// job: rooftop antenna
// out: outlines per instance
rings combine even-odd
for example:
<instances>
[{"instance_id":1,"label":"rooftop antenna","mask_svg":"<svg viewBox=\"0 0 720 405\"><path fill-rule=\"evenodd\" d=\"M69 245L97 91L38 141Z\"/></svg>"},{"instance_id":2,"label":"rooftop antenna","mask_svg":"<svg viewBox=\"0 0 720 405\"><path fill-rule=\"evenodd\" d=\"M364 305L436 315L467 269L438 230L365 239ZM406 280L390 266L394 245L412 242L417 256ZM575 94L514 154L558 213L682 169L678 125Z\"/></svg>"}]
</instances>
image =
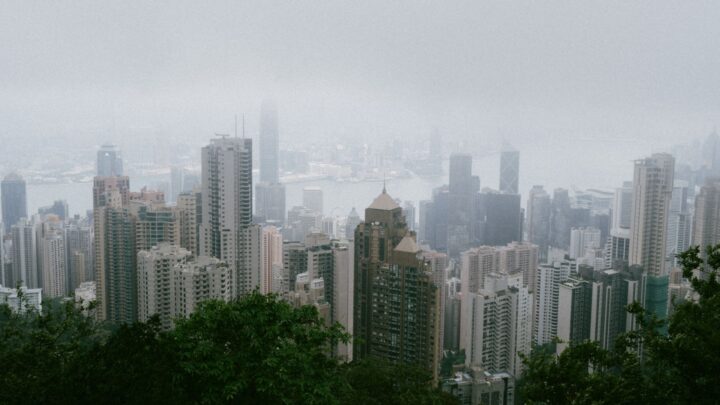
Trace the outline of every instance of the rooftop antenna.
<instances>
[{"instance_id":1,"label":"rooftop antenna","mask_svg":"<svg viewBox=\"0 0 720 405\"><path fill-rule=\"evenodd\" d=\"M215 133L214 135L218 137L222 137L220 138L224 139L230 136L229 134L219 133Z\"/></svg>"},{"instance_id":2,"label":"rooftop antenna","mask_svg":"<svg viewBox=\"0 0 720 405\"><path fill-rule=\"evenodd\" d=\"M388 193L386 191L386 173L384 170L383 175L383 188L382 193L384 194Z\"/></svg>"},{"instance_id":3,"label":"rooftop antenna","mask_svg":"<svg viewBox=\"0 0 720 405\"><path fill-rule=\"evenodd\" d=\"M242 136L244 140L245 138L245 115L243 112L242 123Z\"/></svg>"},{"instance_id":4,"label":"rooftop antenna","mask_svg":"<svg viewBox=\"0 0 720 405\"><path fill-rule=\"evenodd\" d=\"M236 139L238 135L238 125L237 114L235 114L235 125L234 129L235 137Z\"/></svg>"}]
</instances>

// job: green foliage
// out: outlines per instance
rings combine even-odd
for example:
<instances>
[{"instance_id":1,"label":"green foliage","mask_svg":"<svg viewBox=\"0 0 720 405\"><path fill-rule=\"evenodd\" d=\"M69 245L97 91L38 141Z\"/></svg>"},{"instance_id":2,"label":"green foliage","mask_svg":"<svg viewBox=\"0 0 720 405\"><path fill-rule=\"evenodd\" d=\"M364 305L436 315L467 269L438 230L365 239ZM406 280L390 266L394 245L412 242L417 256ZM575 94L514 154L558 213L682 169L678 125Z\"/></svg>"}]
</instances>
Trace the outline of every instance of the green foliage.
<instances>
[{"instance_id":1,"label":"green foliage","mask_svg":"<svg viewBox=\"0 0 720 405\"><path fill-rule=\"evenodd\" d=\"M427 372L412 366L394 364L376 359L372 359L353 363L345 367L345 380L351 385L345 393L342 403L349 404L455 404L457 399L432 387L432 376Z\"/></svg>"},{"instance_id":2,"label":"green foliage","mask_svg":"<svg viewBox=\"0 0 720 405\"><path fill-rule=\"evenodd\" d=\"M525 359L526 370L519 384L520 394L528 403L613 404L658 403L670 404L693 403L698 404L717 403L720 396L720 285L717 279L717 272L720 267L720 245L706 248L704 261L697 246L679 255L684 277L688 278L698 297L697 301L689 300L678 304L668 321L668 335L658 332L663 324L648 313L636 302L628 306L628 311L636 315L638 328L619 337L611 350L605 350L593 342L582 342L569 347L560 356L544 351L535 351Z\"/></svg>"},{"instance_id":3,"label":"green foliage","mask_svg":"<svg viewBox=\"0 0 720 405\"><path fill-rule=\"evenodd\" d=\"M191 317L179 321L173 331L162 331L158 319L112 328L97 323L77 310L72 302L45 304L42 315L32 311L16 315L6 306L0 306L0 403L68 403L79 404L176 403L324 403L445 403L449 399L431 386L429 375L412 367L369 361L344 366L329 356L332 345L350 338L338 324L327 328L314 307L295 308L275 297L253 293L239 300L228 303L216 301L205 302Z\"/></svg>"}]
</instances>

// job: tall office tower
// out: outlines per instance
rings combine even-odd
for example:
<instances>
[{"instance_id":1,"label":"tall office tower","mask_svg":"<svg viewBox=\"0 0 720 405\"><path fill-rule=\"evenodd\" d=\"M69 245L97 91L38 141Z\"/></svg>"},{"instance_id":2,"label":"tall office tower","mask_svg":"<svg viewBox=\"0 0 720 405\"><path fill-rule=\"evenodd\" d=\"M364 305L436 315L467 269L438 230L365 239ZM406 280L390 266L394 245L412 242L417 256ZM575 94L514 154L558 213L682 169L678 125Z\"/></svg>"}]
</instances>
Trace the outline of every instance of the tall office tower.
<instances>
[{"instance_id":1,"label":"tall office tower","mask_svg":"<svg viewBox=\"0 0 720 405\"><path fill-rule=\"evenodd\" d=\"M583 223L582 225L577 225L578 220L575 216L570 201L568 190L561 188L553 190L553 196L550 211L549 246L567 250L570 245L570 235L572 226L583 226L587 224ZM589 216L589 207L587 210Z\"/></svg>"},{"instance_id":2,"label":"tall office tower","mask_svg":"<svg viewBox=\"0 0 720 405\"><path fill-rule=\"evenodd\" d=\"M276 291L273 282L276 273L282 273L283 265L283 243L282 236L277 228L273 226L268 226L263 228L262 233L262 263L261 286L260 290L264 295Z\"/></svg>"},{"instance_id":3,"label":"tall office tower","mask_svg":"<svg viewBox=\"0 0 720 405\"><path fill-rule=\"evenodd\" d=\"M692 223L688 203L688 189L687 182L681 181L675 181L675 186L673 187L670 205L668 214L666 246L667 262L666 264L668 271L677 266L679 262L676 255L683 252L688 249L690 245L691 229Z\"/></svg>"},{"instance_id":4,"label":"tall office tower","mask_svg":"<svg viewBox=\"0 0 720 405\"><path fill-rule=\"evenodd\" d=\"M557 344L555 353L560 354L569 346L576 343L580 343L590 339L590 329L592 309L592 290L591 283L576 276L572 276L567 280L559 285L558 294L557 337L561 340Z\"/></svg>"},{"instance_id":5,"label":"tall office tower","mask_svg":"<svg viewBox=\"0 0 720 405\"><path fill-rule=\"evenodd\" d=\"M256 255L251 251L254 233L261 240L259 229L252 230L252 143L250 139L244 139L223 137L212 140L210 144L202 148L202 221L200 227L200 255L219 258L229 264L236 273L233 278L236 285L236 294L241 296L252 283L253 277L252 259ZM258 280L259 284L259 268L260 264L258 259Z\"/></svg>"},{"instance_id":6,"label":"tall office tower","mask_svg":"<svg viewBox=\"0 0 720 405\"><path fill-rule=\"evenodd\" d=\"M700 251L703 258L706 258L705 249L708 246L714 246L720 243L720 178L712 178L706 180L695 200L695 209L692 244L700 246Z\"/></svg>"},{"instance_id":7,"label":"tall office tower","mask_svg":"<svg viewBox=\"0 0 720 405\"><path fill-rule=\"evenodd\" d=\"M20 282L29 288L41 288L42 284L42 280L38 263L37 234L37 230L39 226L36 215L31 219L22 219L12 226L11 230L12 240L12 279L7 281L14 287Z\"/></svg>"},{"instance_id":8,"label":"tall office tower","mask_svg":"<svg viewBox=\"0 0 720 405\"><path fill-rule=\"evenodd\" d=\"M175 209L177 214L179 230L180 246L190 251L195 255L199 255L199 226L202 216L202 194L198 191L193 191L189 192L184 192L178 195Z\"/></svg>"},{"instance_id":9,"label":"tall office tower","mask_svg":"<svg viewBox=\"0 0 720 405\"><path fill-rule=\"evenodd\" d=\"M93 242L92 228L87 219L81 219L77 216L67 221L65 228L65 234L67 266L67 270L69 274L69 290L72 291L84 282L94 280Z\"/></svg>"},{"instance_id":10,"label":"tall office tower","mask_svg":"<svg viewBox=\"0 0 720 405\"><path fill-rule=\"evenodd\" d=\"M273 279L273 290L277 293L285 293L291 291L295 286L297 275L307 271L308 261L308 257L305 246L302 242L294 241L284 241L282 250L283 256L283 268L282 277Z\"/></svg>"},{"instance_id":11,"label":"tall office tower","mask_svg":"<svg viewBox=\"0 0 720 405\"><path fill-rule=\"evenodd\" d=\"M305 187L303 190L303 206L315 212L316 213L323 214L323 191L318 187Z\"/></svg>"},{"instance_id":12,"label":"tall office tower","mask_svg":"<svg viewBox=\"0 0 720 405\"><path fill-rule=\"evenodd\" d=\"M22 218L27 218L26 184L23 178L18 173L11 173L4 177L0 185L0 194L2 210L2 223L4 224L6 232Z\"/></svg>"},{"instance_id":13,"label":"tall office tower","mask_svg":"<svg viewBox=\"0 0 720 405\"><path fill-rule=\"evenodd\" d=\"M538 245L541 260L544 261L547 257L547 252L549 245L551 210L551 200L549 195L545 191L542 186L537 185L530 189L527 207L527 240L532 243Z\"/></svg>"},{"instance_id":14,"label":"tall office tower","mask_svg":"<svg viewBox=\"0 0 720 405\"><path fill-rule=\"evenodd\" d=\"M480 245L499 246L505 245L512 242L518 242L522 240L522 229L521 196L518 194L504 194L489 190L485 190L478 195L476 206L479 231L475 242Z\"/></svg>"},{"instance_id":15,"label":"tall office tower","mask_svg":"<svg viewBox=\"0 0 720 405\"><path fill-rule=\"evenodd\" d=\"M0 224L0 285L13 285L6 282L10 279L10 275L6 275L6 259L5 254L6 256L5 241L5 230L1 221Z\"/></svg>"},{"instance_id":16,"label":"tall office tower","mask_svg":"<svg viewBox=\"0 0 720 405\"><path fill-rule=\"evenodd\" d=\"M519 151L505 147L501 152L500 161L500 178L499 189L501 193L510 194L519 194Z\"/></svg>"},{"instance_id":17,"label":"tall office tower","mask_svg":"<svg viewBox=\"0 0 720 405\"><path fill-rule=\"evenodd\" d=\"M57 216L48 216L44 222L38 227L38 233L37 238L39 265L42 283L41 284L44 295L51 298L64 297L69 294L68 283L70 279L67 269L66 250L65 236L63 230L62 223Z\"/></svg>"},{"instance_id":18,"label":"tall office tower","mask_svg":"<svg viewBox=\"0 0 720 405\"><path fill-rule=\"evenodd\" d=\"M406 222L408 225L409 229L415 231L416 227L416 211L415 206L412 201L405 201L403 208L403 212L405 216Z\"/></svg>"},{"instance_id":19,"label":"tall office tower","mask_svg":"<svg viewBox=\"0 0 720 405\"><path fill-rule=\"evenodd\" d=\"M278 117L277 106L271 101L267 100L262 103L261 110L260 133L260 182L279 183L279 138Z\"/></svg>"},{"instance_id":20,"label":"tall office tower","mask_svg":"<svg viewBox=\"0 0 720 405\"><path fill-rule=\"evenodd\" d=\"M400 207L384 190L365 211L365 221L357 227L355 237L355 269L354 336L353 359L360 360L371 356L395 362L418 365L430 371L437 380L441 343L439 339L439 287L435 285L431 265L422 259L413 235L409 233Z\"/></svg>"},{"instance_id":21,"label":"tall office tower","mask_svg":"<svg viewBox=\"0 0 720 405\"><path fill-rule=\"evenodd\" d=\"M666 231L672 193L674 169L674 158L668 154L653 154L651 157L635 161L634 178L633 207L631 217L630 236L630 265L641 265L651 276L666 276L667 272L665 267L666 247L667 236Z\"/></svg>"},{"instance_id":22,"label":"tall office tower","mask_svg":"<svg viewBox=\"0 0 720 405\"><path fill-rule=\"evenodd\" d=\"M170 173L170 185L169 202L176 202L179 194L183 192L184 188L183 183L184 171L183 167L173 166Z\"/></svg>"},{"instance_id":23,"label":"tall office tower","mask_svg":"<svg viewBox=\"0 0 720 405\"><path fill-rule=\"evenodd\" d=\"M519 276L493 275L488 278L485 288L477 292L469 293L467 297L463 296L463 305L467 304L470 310L463 312L461 323L461 349L465 350L465 367L481 367L490 372L507 372L513 375L521 375L523 368L520 354L528 355L531 349L532 317L532 296L522 284Z\"/></svg>"},{"instance_id":24,"label":"tall office tower","mask_svg":"<svg viewBox=\"0 0 720 405\"><path fill-rule=\"evenodd\" d=\"M102 177L108 177L123 176L123 163L120 150L114 145L110 144L106 144L101 146L97 153L97 176Z\"/></svg>"},{"instance_id":25,"label":"tall office tower","mask_svg":"<svg viewBox=\"0 0 720 405\"><path fill-rule=\"evenodd\" d=\"M324 284L323 291L324 301L331 307L328 315L325 319L332 324L334 322L333 315L334 311L335 293L334 289L335 281L335 268L333 247L328 236L322 233L314 233L306 236L304 245L305 244L308 257L307 262L307 273L311 279L322 279Z\"/></svg>"},{"instance_id":26,"label":"tall office tower","mask_svg":"<svg viewBox=\"0 0 720 405\"><path fill-rule=\"evenodd\" d=\"M598 228L590 227L584 228L571 228L570 241L569 258L573 259L583 258L588 250L593 250L600 249L603 244L601 238L601 232Z\"/></svg>"},{"instance_id":27,"label":"tall office tower","mask_svg":"<svg viewBox=\"0 0 720 405\"><path fill-rule=\"evenodd\" d=\"M618 268L629 263L630 226L632 214L633 200L633 187L632 182L624 182L622 187L616 189L613 202L610 236L607 243L605 255L606 256L605 265L609 268Z\"/></svg>"},{"instance_id":28,"label":"tall office tower","mask_svg":"<svg viewBox=\"0 0 720 405\"><path fill-rule=\"evenodd\" d=\"M566 281L570 275L571 266L567 263L557 263L540 265L537 270L536 290L534 294L534 329L535 344L542 345L549 343L557 336L558 316L558 293L560 284Z\"/></svg>"},{"instance_id":29,"label":"tall office tower","mask_svg":"<svg viewBox=\"0 0 720 405\"><path fill-rule=\"evenodd\" d=\"M260 180L256 185L256 214L260 220L268 223L282 225L285 220L285 187L279 181L279 136L277 107L270 101L264 101L261 108L260 134L259 138L260 150Z\"/></svg>"},{"instance_id":30,"label":"tall office tower","mask_svg":"<svg viewBox=\"0 0 720 405\"><path fill-rule=\"evenodd\" d=\"M419 254L425 262L429 264L433 277L433 284L437 287L439 292L438 297L439 303L436 315L438 327L438 342L437 349L439 352L439 358L442 358L442 352L444 345L445 338L444 334L445 328L445 309L446 297L445 284L448 272L451 268L449 258L447 254L430 250L428 251L423 251Z\"/></svg>"},{"instance_id":31,"label":"tall office tower","mask_svg":"<svg viewBox=\"0 0 720 405\"><path fill-rule=\"evenodd\" d=\"M281 225L285 223L286 200L285 193L285 186L280 183L272 183L258 182L255 189L256 193L256 215L258 219L266 223L271 224Z\"/></svg>"},{"instance_id":32,"label":"tall office tower","mask_svg":"<svg viewBox=\"0 0 720 405\"><path fill-rule=\"evenodd\" d=\"M455 194L468 194L477 193L479 190L479 178L472 175L472 156L468 154L454 153L450 156L449 177L449 192Z\"/></svg>"},{"instance_id":33,"label":"tall office tower","mask_svg":"<svg viewBox=\"0 0 720 405\"><path fill-rule=\"evenodd\" d=\"M69 217L68 212L68 203L64 200L57 200L53 202L53 205L39 208L37 213L42 217L50 214L58 216L60 220L65 220Z\"/></svg>"},{"instance_id":34,"label":"tall office tower","mask_svg":"<svg viewBox=\"0 0 720 405\"><path fill-rule=\"evenodd\" d=\"M354 206L347 217L345 225L345 235L347 240L354 240L355 231L358 225L362 222Z\"/></svg>"},{"instance_id":35,"label":"tall office tower","mask_svg":"<svg viewBox=\"0 0 720 405\"><path fill-rule=\"evenodd\" d=\"M472 246L476 238L476 201L479 188L479 178L472 175L472 159L470 155L462 154L453 154L450 158L450 174L449 185L433 190L432 202L423 204L422 220L424 226L422 230L424 241L433 249L445 253L454 258L458 258L462 252Z\"/></svg>"},{"instance_id":36,"label":"tall office tower","mask_svg":"<svg viewBox=\"0 0 720 405\"><path fill-rule=\"evenodd\" d=\"M192 253L184 248L168 243L160 243L147 250L140 250L137 254L137 286L138 308L138 320L145 323L154 315L158 315L163 329L168 330L172 328L175 316L173 294L176 287L175 270L176 265L188 262L192 257Z\"/></svg>"}]
</instances>

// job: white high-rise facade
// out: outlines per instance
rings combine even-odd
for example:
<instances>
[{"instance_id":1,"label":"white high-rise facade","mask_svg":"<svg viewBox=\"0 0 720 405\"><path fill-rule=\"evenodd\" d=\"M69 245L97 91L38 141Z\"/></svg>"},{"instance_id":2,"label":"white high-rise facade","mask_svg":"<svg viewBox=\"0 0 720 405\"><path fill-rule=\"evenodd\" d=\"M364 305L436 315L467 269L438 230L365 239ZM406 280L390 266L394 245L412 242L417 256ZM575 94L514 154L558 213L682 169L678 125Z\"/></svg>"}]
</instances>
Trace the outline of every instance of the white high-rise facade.
<instances>
[{"instance_id":1,"label":"white high-rise facade","mask_svg":"<svg viewBox=\"0 0 720 405\"><path fill-rule=\"evenodd\" d=\"M674 171L674 159L670 154L659 153L647 158L635 161L633 187L633 206L631 216L629 261L631 265L641 265L651 276L667 276L666 258L667 223L673 187Z\"/></svg>"},{"instance_id":2,"label":"white high-rise facade","mask_svg":"<svg viewBox=\"0 0 720 405\"><path fill-rule=\"evenodd\" d=\"M465 362L467 367L481 367L491 372L508 372L514 375L520 375L523 369L520 354L529 354L531 349L532 318L532 295L522 283L521 276L496 275L488 276L485 289L463 297L463 305L467 305L469 310L462 314L461 325L467 325L461 329L461 343L460 348L465 350Z\"/></svg>"},{"instance_id":3,"label":"white high-rise facade","mask_svg":"<svg viewBox=\"0 0 720 405\"><path fill-rule=\"evenodd\" d=\"M41 225L39 229L38 240L38 246L39 266L41 269L43 294L49 298L63 297L68 295L68 285L69 275L67 271L66 249L65 236L63 231L59 222L46 222Z\"/></svg>"},{"instance_id":4,"label":"white high-rise facade","mask_svg":"<svg viewBox=\"0 0 720 405\"><path fill-rule=\"evenodd\" d=\"M588 249L594 250L602 248L601 233L600 229L593 227L586 228L571 228L569 257L572 259L576 259L584 257Z\"/></svg>"},{"instance_id":5,"label":"white high-rise facade","mask_svg":"<svg viewBox=\"0 0 720 405\"><path fill-rule=\"evenodd\" d=\"M258 226L252 224L252 143L250 139L225 137L212 139L210 144L202 149L202 222L200 226L200 255L219 258L233 268L235 272L234 282L236 295L245 294L260 286L261 249L262 231Z\"/></svg>"},{"instance_id":6,"label":"white high-rise facade","mask_svg":"<svg viewBox=\"0 0 720 405\"><path fill-rule=\"evenodd\" d=\"M560 284L567 280L571 272L571 266L569 262L563 262L547 265L542 265L537 268L537 288L534 295L535 304L534 317L534 328L535 343L539 345L550 343L555 336L556 338L558 331L558 308L559 290Z\"/></svg>"},{"instance_id":7,"label":"white high-rise facade","mask_svg":"<svg viewBox=\"0 0 720 405\"><path fill-rule=\"evenodd\" d=\"M263 228L262 233L262 263L261 286L261 292L264 294L270 293L274 291L273 282L275 272L282 272L283 262L282 241L282 236L277 228L273 226L268 226Z\"/></svg>"}]
</instances>

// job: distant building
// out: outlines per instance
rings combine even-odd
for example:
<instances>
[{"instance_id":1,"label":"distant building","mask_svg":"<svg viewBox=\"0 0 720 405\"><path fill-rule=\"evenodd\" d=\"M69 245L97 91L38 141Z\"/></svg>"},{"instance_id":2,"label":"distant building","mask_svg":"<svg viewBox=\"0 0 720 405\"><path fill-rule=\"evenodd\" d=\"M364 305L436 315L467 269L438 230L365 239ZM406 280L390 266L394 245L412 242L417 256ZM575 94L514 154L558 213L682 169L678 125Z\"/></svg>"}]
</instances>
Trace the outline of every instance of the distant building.
<instances>
[{"instance_id":1,"label":"distant building","mask_svg":"<svg viewBox=\"0 0 720 405\"><path fill-rule=\"evenodd\" d=\"M12 273L9 281L14 286L20 283L30 288L41 288L42 282L38 260L37 236L40 225L36 215L32 219L28 220L24 218L16 223L11 229L12 243Z\"/></svg>"},{"instance_id":2,"label":"distant building","mask_svg":"<svg viewBox=\"0 0 720 405\"><path fill-rule=\"evenodd\" d=\"M501 193L510 194L519 194L519 151L506 148L501 152L500 161L500 180L499 189Z\"/></svg>"},{"instance_id":3,"label":"distant building","mask_svg":"<svg viewBox=\"0 0 720 405\"><path fill-rule=\"evenodd\" d=\"M2 222L5 227L5 231L9 232L12 226L16 224L21 218L27 218L26 184L23 178L18 173L9 173L0 183L0 195L2 210Z\"/></svg>"},{"instance_id":4,"label":"distant building","mask_svg":"<svg viewBox=\"0 0 720 405\"><path fill-rule=\"evenodd\" d=\"M104 177L123 176L123 163L120 150L114 145L110 144L106 144L101 146L101 147L97 153L97 176Z\"/></svg>"},{"instance_id":5,"label":"distant building","mask_svg":"<svg viewBox=\"0 0 720 405\"><path fill-rule=\"evenodd\" d=\"M538 245L540 250L540 257L542 261L546 260L548 247L550 246L550 235L551 201L549 194L544 190L542 186L537 185L530 189L527 206L527 240L532 243Z\"/></svg>"},{"instance_id":6,"label":"distant building","mask_svg":"<svg viewBox=\"0 0 720 405\"><path fill-rule=\"evenodd\" d=\"M345 229L346 235L346 239L350 240L354 240L355 231L358 225L362 222L354 206L346 219Z\"/></svg>"},{"instance_id":7,"label":"distant building","mask_svg":"<svg viewBox=\"0 0 720 405\"><path fill-rule=\"evenodd\" d=\"M707 179L705 184L701 187L700 192L695 199L695 212L693 226L692 244L699 246L702 257L707 258L704 249L708 246L714 246L720 243L720 212L720 179L717 178Z\"/></svg>"},{"instance_id":8,"label":"distant building","mask_svg":"<svg viewBox=\"0 0 720 405\"><path fill-rule=\"evenodd\" d=\"M38 213L42 217L49 215L56 215L60 220L64 220L68 219L68 203L64 200L57 200L50 206L42 207L38 209Z\"/></svg>"},{"instance_id":9,"label":"distant building","mask_svg":"<svg viewBox=\"0 0 720 405\"><path fill-rule=\"evenodd\" d=\"M504 372L494 374L484 370L479 367L474 367L464 371L456 372L452 378L443 380L441 387L443 391L457 398L458 402L463 405L511 405L515 404L515 378L511 375Z\"/></svg>"},{"instance_id":10,"label":"distant building","mask_svg":"<svg viewBox=\"0 0 720 405\"><path fill-rule=\"evenodd\" d=\"M303 190L303 206L315 212L316 213L323 214L323 191L318 187L305 187Z\"/></svg>"}]
</instances>

